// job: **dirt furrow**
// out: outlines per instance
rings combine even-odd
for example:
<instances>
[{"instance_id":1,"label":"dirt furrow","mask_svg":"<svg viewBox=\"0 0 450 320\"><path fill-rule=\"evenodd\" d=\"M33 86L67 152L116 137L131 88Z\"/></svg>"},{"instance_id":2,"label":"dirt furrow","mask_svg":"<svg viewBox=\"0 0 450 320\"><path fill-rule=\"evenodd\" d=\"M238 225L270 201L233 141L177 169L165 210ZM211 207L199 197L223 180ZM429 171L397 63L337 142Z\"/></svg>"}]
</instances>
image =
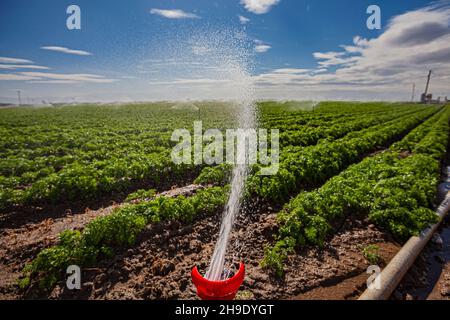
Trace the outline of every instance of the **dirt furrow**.
<instances>
[{"instance_id":1,"label":"dirt furrow","mask_svg":"<svg viewBox=\"0 0 450 320\"><path fill-rule=\"evenodd\" d=\"M32 222L21 226L5 228L0 231L0 297L8 298L13 296L17 292L16 285L18 279L25 264L31 260L44 248L56 244L59 234L65 230L80 230L91 221L99 217L111 214L114 209L124 204L112 204L110 206L96 210L90 210L88 207L83 213L73 214L69 212L65 215L58 218L49 218L37 223ZM189 185L179 188L173 188L167 191L160 193L161 196L173 197L181 195L190 195L202 186L196 185Z\"/></svg>"},{"instance_id":2,"label":"dirt furrow","mask_svg":"<svg viewBox=\"0 0 450 320\"><path fill-rule=\"evenodd\" d=\"M205 271L213 250L220 219L220 214L213 217L208 217L190 225L183 226L176 222L166 223L148 227L139 240L139 244L125 251L108 261L103 261L98 268L84 271L82 278L83 285L81 291L69 291L62 281L50 295L51 299L197 299L190 277L190 271L195 264ZM399 250L399 245L386 238L384 234L365 221L348 220L342 230L333 236L323 249L306 247L291 256L286 264L286 275L281 279L260 267L260 262L263 257L265 246L272 242L275 229L275 213L240 216L232 236L230 256L234 256L234 261L243 261L246 265L246 278L238 297L254 299L277 299L300 298L301 294L317 288L324 288L335 285L344 280L364 273L369 264L362 254L362 247L376 243L382 248L380 254L387 262Z\"/></svg>"}]
</instances>

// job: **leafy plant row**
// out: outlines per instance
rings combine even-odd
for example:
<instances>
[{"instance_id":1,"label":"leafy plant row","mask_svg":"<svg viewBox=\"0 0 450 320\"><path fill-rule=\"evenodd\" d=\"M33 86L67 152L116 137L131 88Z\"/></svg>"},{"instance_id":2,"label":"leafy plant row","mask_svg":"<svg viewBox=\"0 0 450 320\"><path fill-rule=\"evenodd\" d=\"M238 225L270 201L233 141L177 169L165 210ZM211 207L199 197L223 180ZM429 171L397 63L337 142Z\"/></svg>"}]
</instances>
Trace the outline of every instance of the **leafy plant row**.
<instances>
[{"instance_id":1,"label":"leafy plant row","mask_svg":"<svg viewBox=\"0 0 450 320\"><path fill-rule=\"evenodd\" d=\"M172 163L170 153L174 144L170 139L173 129L191 128L194 120L199 120L200 113L180 110L172 110L169 103L115 106L72 106L49 108L0 109L0 210L23 204L42 204L66 202L92 199L121 192L141 183L156 186L162 182L170 180L176 183L192 175L193 165L177 166ZM201 114L205 127L219 128L232 126L233 118L227 105L202 103Z\"/></svg>"},{"instance_id":2,"label":"leafy plant row","mask_svg":"<svg viewBox=\"0 0 450 320\"><path fill-rule=\"evenodd\" d=\"M439 114L439 119L431 118L436 122L430 126L430 122L426 122L405 138L405 142L415 140L419 143L414 147L409 144L412 155L404 156L396 150L400 144L395 145L387 152L365 159L332 178L316 191L301 193L286 205L284 210L278 214L279 230L276 243L266 250L263 265L273 268L280 275L283 271L283 262L295 247L307 244L322 245L331 228L332 222L349 215L366 216L378 226L388 231L401 241L419 233L427 226L436 221L436 215L431 209L436 193L436 186L439 180L440 161L445 154L448 141L450 108Z\"/></svg>"},{"instance_id":3,"label":"leafy plant row","mask_svg":"<svg viewBox=\"0 0 450 320\"><path fill-rule=\"evenodd\" d=\"M137 235L144 229L147 224L165 220L174 220L189 221L200 213L210 214L222 207L226 201L227 188L212 187L198 192L194 196L187 198L183 197L171 198L160 197L155 199L135 204L129 204L116 210L110 216L99 218L89 223L83 231L67 231L61 234L58 245L44 250L25 269L26 276L22 281L22 285L26 286L32 281L38 281L44 286L51 286L60 276L68 264L77 264L83 266L93 264L103 256L113 254L113 247L132 245ZM436 111L430 110L416 113L412 116L404 116L386 124L390 127L395 125L399 127L407 127ZM226 170L216 171L211 167L202 172L212 180L220 180L226 184L227 179ZM130 201L145 199L153 197L154 191L142 193L137 193L130 196ZM371 129L380 131L382 126L378 126ZM352 138L361 134L359 131ZM372 131L362 131L368 134Z\"/></svg>"},{"instance_id":4,"label":"leafy plant row","mask_svg":"<svg viewBox=\"0 0 450 320\"><path fill-rule=\"evenodd\" d=\"M368 116L370 115L359 116L355 118L346 118L334 123L327 123L325 122L318 126L314 127L305 126L305 127L294 130L288 125L284 126L280 126L280 146L307 146L316 144L321 139L336 139L344 136L353 131L358 131L371 126L384 123L401 116L417 112L417 110L408 110L401 113L396 111L385 114Z\"/></svg>"},{"instance_id":5,"label":"leafy plant row","mask_svg":"<svg viewBox=\"0 0 450 320\"><path fill-rule=\"evenodd\" d=\"M412 130L404 139L393 144L390 148L391 150L400 152L405 151L409 151L409 152L413 151L416 146L435 126L437 121L442 121L443 114L446 110L445 108L431 117L421 125Z\"/></svg>"},{"instance_id":6,"label":"leafy plant row","mask_svg":"<svg viewBox=\"0 0 450 320\"><path fill-rule=\"evenodd\" d=\"M253 167L253 173L249 178L247 184L248 193L274 203L284 203L293 192L300 189L314 186L324 182L341 171L349 165L359 160L361 156L377 147L387 143L418 125L421 121L435 113L438 109L431 108L411 115L404 116L386 123L351 133L344 137L335 141L323 140L315 146L301 147L292 147L283 149L283 153L277 174L270 176L258 176L258 166ZM223 165L212 168L205 168L197 179L196 183L207 184L218 184L225 182L228 176L229 166Z\"/></svg>"},{"instance_id":7,"label":"leafy plant row","mask_svg":"<svg viewBox=\"0 0 450 320\"><path fill-rule=\"evenodd\" d=\"M170 140L172 130L176 128L191 128L194 120L203 120L205 128L227 128L233 125L228 106L201 104L199 112L172 110L167 103L161 104L113 106L79 106L35 109L27 108L22 109L0 110L0 210L10 209L15 206L56 203L95 199L100 197L130 190L133 186L143 183L154 187L163 181L171 180L175 183L190 176L197 167L187 165L179 166L173 164L170 155L173 144ZM323 127L328 124L343 122L374 115L378 115L382 112L399 113L417 110L417 106L394 106L387 104L360 104L348 107L346 103L327 103L326 112L314 112L278 111L265 115L265 119L278 119L287 128L303 123L308 127ZM316 133L322 130L316 128L311 136L315 143L317 139ZM328 134L340 135L336 130L332 133L327 129Z\"/></svg>"},{"instance_id":8,"label":"leafy plant row","mask_svg":"<svg viewBox=\"0 0 450 320\"><path fill-rule=\"evenodd\" d=\"M157 154L135 155L131 153L128 158L104 160L101 167L97 161L83 165L76 163L70 164L60 171L51 173L26 187L18 189L16 185L10 185L8 179L0 176L0 184L2 188L0 192L0 209L15 205L39 203L56 203L64 201L68 201L94 199L102 195L117 192L124 191L138 181L149 180L155 186L171 178L178 181L195 168L194 166L184 165L177 165L172 162L169 151ZM28 176L31 172L23 174Z\"/></svg>"},{"instance_id":9,"label":"leafy plant row","mask_svg":"<svg viewBox=\"0 0 450 320\"><path fill-rule=\"evenodd\" d=\"M227 200L228 187L212 187L197 191L193 196L188 197L180 196L173 198L161 196L148 201L135 204L128 204L118 208L110 215L97 218L89 223L82 231L66 230L59 235L59 243L55 246L42 250L31 263L24 268L25 277L20 282L20 287L28 287L33 282L39 281L40 287L51 287L60 279L65 269L70 265L86 266L93 265L99 258L113 255L113 248L123 246L129 246L135 243L137 235L142 232L147 224L174 220L188 222L198 215L203 214L212 214L224 206Z\"/></svg>"},{"instance_id":10,"label":"leafy plant row","mask_svg":"<svg viewBox=\"0 0 450 320\"><path fill-rule=\"evenodd\" d=\"M285 156L280 162L279 169L276 175L270 176L260 176L256 174L250 177L248 181L248 188L250 193L274 202L282 203L294 192L299 189L318 185L337 174L349 165L357 161L365 154L373 150L378 146L382 146L415 127L425 118L437 111L433 109L421 112L366 129L351 133L344 137L335 141L325 140L315 146L300 148L292 148L291 152L284 150Z\"/></svg>"},{"instance_id":11,"label":"leafy plant row","mask_svg":"<svg viewBox=\"0 0 450 320\"><path fill-rule=\"evenodd\" d=\"M394 109L405 109L417 107L417 105L400 103L364 102L344 102L328 101L317 104L310 102L286 101L288 102L270 101L258 102L258 106L260 113L261 122L265 124L272 124L276 121L280 121L281 125L285 120L294 120L298 121L304 117L312 117L320 116L323 120L327 119L332 120L340 117L344 117L350 115L364 115L382 112L388 112Z\"/></svg>"},{"instance_id":12,"label":"leafy plant row","mask_svg":"<svg viewBox=\"0 0 450 320\"><path fill-rule=\"evenodd\" d=\"M314 146L312 145L307 148L296 146L288 146L284 148L280 155L282 164L280 167L283 168L284 159L288 159L292 155L298 155L302 156L312 150L326 145L330 143L328 139L332 139L349 133L355 131L359 133L361 129L366 128L369 130L380 122L384 122L382 126L386 126L407 116L413 114L419 115L418 110L422 110L420 114L424 114L427 116L436 109L423 110L423 108L412 110L409 108L398 112L394 112L381 118L373 116L371 117L366 117L366 112L361 116L362 120L357 120L354 122L338 126L333 126L327 129L325 125L320 127L316 132L317 136L313 137L314 136L307 137L309 132L300 132L299 135L303 135L303 139L308 140L313 144L318 141L319 135L326 139L321 141L321 146ZM205 167L195 181L194 183L206 185L212 184L219 185L224 185L228 182L232 167L230 165L224 164L213 167ZM252 171L256 172L260 169L255 165ZM257 187L253 187L249 190L254 191ZM380 127L381 125L377 125L376 129ZM309 143L305 141L305 146ZM300 141L296 141L301 145ZM256 180L257 178L252 179Z\"/></svg>"}]
</instances>

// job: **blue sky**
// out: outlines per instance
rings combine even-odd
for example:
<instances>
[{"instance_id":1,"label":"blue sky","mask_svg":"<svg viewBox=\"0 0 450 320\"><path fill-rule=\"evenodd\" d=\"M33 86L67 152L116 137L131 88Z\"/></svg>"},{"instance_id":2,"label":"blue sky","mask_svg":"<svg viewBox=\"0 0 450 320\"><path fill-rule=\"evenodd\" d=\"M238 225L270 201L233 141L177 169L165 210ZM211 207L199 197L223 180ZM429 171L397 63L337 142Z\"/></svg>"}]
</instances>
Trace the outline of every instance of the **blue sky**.
<instances>
[{"instance_id":1,"label":"blue sky","mask_svg":"<svg viewBox=\"0 0 450 320\"><path fill-rule=\"evenodd\" d=\"M448 2L434 2L419 0L392 0L376 1L354 0L218 0L138 0L122 1L90 0L64 1L42 0L1 0L0 8L0 101L13 102L19 89L28 102L55 101L127 101L142 100L227 98L237 90L226 82L237 82L235 64L243 68L258 98L297 99L407 99L413 81L420 89L428 68L437 68L435 94L446 95L450 88L448 72L450 61L441 56L447 52L446 43L450 34ZM76 3L81 9L81 30L68 30L66 26L66 7ZM368 30L366 8L375 3L381 8L382 30ZM400 41L409 31L425 38L408 45ZM410 54L424 50L431 51L435 55L424 57Z\"/></svg>"}]
</instances>

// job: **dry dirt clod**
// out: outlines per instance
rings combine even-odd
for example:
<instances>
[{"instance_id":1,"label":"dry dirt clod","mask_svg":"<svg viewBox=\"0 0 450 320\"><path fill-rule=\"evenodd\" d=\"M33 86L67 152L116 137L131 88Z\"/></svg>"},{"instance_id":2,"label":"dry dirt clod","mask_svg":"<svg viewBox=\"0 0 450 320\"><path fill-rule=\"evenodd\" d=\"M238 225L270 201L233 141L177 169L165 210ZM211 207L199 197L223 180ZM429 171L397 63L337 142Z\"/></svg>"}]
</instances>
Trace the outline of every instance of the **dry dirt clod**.
<instances>
[{"instance_id":1,"label":"dry dirt clod","mask_svg":"<svg viewBox=\"0 0 450 320\"><path fill-rule=\"evenodd\" d=\"M162 276L166 275L176 269L174 263L168 260L164 259L159 259L161 260L157 260L152 266L151 271L156 275L162 275Z\"/></svg>"}]
</instances>

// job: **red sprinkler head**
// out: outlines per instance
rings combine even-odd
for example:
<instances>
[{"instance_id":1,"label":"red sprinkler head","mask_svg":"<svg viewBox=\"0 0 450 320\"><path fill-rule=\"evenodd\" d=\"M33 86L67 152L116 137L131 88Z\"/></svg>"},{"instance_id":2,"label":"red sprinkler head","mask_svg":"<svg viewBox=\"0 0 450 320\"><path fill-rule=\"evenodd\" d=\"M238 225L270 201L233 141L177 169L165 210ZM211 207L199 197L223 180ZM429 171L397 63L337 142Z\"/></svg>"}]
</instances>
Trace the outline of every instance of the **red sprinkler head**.
<instances>
[{"instance_id":1,"label":"red sprinkler head","mask_svg":"<svg viewBox=\"0 0 450 320\"><path fill-rule=\"evenodd\" d=\"M226 280L218 281L211 281L201 276L196 266L192 270L192 278L193 282L197 289L197 294L201 299L206 300L233 300L235 297L244 279L245 273L245 268L243 263L240 263L239 269L237 273L232 277Z\"/></svg>"}]
</instances>

